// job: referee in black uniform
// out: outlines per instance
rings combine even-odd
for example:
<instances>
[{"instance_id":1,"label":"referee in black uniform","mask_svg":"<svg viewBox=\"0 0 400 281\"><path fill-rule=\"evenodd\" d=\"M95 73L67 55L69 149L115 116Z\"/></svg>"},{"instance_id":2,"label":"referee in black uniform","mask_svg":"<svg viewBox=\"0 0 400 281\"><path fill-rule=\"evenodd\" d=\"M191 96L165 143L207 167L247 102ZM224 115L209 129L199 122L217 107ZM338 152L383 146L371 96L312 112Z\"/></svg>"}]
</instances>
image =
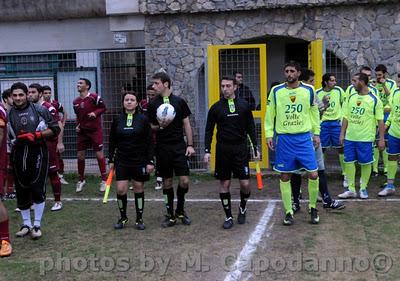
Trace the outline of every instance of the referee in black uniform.
<instances>
[{"instance_id":1,"label":"referee in black uniform","mask_svg":"<svg viewBox=\"0 0 400 281\"><path fill-rule=\"evenodd\" d=\"M210 163L210 150L214 128L217 124L217 133L215 177L220 180L219 193L220 191L220 197L226 216L223 226L224 229L230 229L233 225L233 219L231 209L231 201L230 186L232 174L239 179L241 200L239 208L239 212L237 220L239 224L244 224L246 219L246 203L250 195L249 166L249 150L247 142L249 136L254 149L254 157L258 158L259 154L257 148L257 144L254 121L250 105L244 100L235 96L236 84L234 78L224 76L221 80L221 90L223 95L220 100L213 105L208 112L207 121L205 132L205 149L204 162Z\"/></svg>"},{"instance_id":2,"label":"referee in black uniform","mask_svg":"<svg viewBox=\"0 0 400 281\"><path fill-rule=\"evenodd\" d=\"M186 102L180 97L172 94L170 77L165 72L159 72L152 77L153 81L153 88L158 96L154 98L148 107L148 114L152 129L157 131L156 142L156 157L157 161L156 166L159 176L163 178L163 189L164 199L167 211L167 215L162 224L163 227L170 227L176 225L176 218L180 219L184 225L190 225L191 221L184 210L185 195L188 191L189 183L189 170L188 157L192 156L195 152L193 145L192 131L189 119L191 112ZM156 113L158 107L165 103L170 103L175 109L176 113L175 117L170 123L158 122ZM179 182L177 190L177 207L175 213L173 209L174 193L172 182L174 174L179 177ZM186 144L185 141L183 132L186 136Z\"/></svg>"},{"instance_id":3,"label":"referee in black uniform","mask_svg":"<svg viewBox=\"0 0 400 281\"><path fill-rule=\"evenodd\" d=\"M115 168L117 187L117 200L120 213L120 218L114 226L115 229L122 229L128 221L127 212L127 198L128 184L129 180L133 180L133 188L135 196L136 220L136 228L139 230L144 230L145 226L142 219L144 204L144 182L149 181L149 175L154 169L154 164L153 160L154 148L152 138L152 131L150 125L146 116L138 112L138 102L136 94L132 91L125 92L122 99L123 107L123 112L113 120L109 137L109 158L110 168Z\"/></svg>"}]
</instances>

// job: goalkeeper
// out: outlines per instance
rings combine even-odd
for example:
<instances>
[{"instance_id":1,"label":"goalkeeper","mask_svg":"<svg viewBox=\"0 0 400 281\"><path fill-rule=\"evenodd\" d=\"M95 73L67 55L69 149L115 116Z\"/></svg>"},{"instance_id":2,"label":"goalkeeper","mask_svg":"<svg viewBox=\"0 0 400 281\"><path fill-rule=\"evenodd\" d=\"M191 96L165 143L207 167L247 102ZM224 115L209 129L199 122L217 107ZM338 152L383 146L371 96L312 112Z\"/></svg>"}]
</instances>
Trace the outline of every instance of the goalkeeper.
<instances>
[{"instance_id":1,"label":"goalkeeper","mask_svg":"<svg viewBox=\"0 0 400 281\"><path fill-rule=\"evenodd\" d=\"M53 119L46 108L35 104L30 103L27 99L28 87L24 84L19 82L13 84L11 88L12 93L13 105L9 113L9 122L8 126L11 142L14 143L11 154L11 163L15 163L13 169L15 177L15 183L18 207L21 211L23 222L21 229L16 233L17 237L22 237L31 234L32 239L37 239L42 236L41 227L41 221L45 204L45 186L48 168L48 152L45 140L52 137L57 136L60 131L58 124ZM34 223L32 227L30 209L32 201L34 204Z\"/></svg>"}]
</instances>

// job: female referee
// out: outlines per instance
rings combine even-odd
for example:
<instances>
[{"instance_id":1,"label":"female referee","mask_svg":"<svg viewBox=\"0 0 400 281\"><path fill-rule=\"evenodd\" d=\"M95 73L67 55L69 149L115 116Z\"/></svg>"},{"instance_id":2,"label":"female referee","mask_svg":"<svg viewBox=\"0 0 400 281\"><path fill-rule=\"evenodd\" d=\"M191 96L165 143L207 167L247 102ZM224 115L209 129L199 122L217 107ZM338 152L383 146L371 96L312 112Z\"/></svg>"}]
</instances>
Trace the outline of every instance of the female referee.
<instances>
[{"instance_id":1,"label":"female referee","mask_svg":"<svg viewBox=\"0 0 400 281\"><path fill-rule=\"evenodd\" d=\"M109 137L109 157L110 169L115 167L115 171L117 186L117 201L121 217L114 226L115 229L122 229L129 220L126 213L127 207L127 200L128 182L133 179L133 186L135 197L136 219L136 228L140 230L146 229L142 219L144 203L144 182L149 180L149 175L154 169L153 157L154 153L154 148L152 140L152 132L147 117L138 112L138 102L136 94L132 91L127 91L123 96L122 100L123 108L123 112L113 120Z\"/></svg>"}]
</instances>

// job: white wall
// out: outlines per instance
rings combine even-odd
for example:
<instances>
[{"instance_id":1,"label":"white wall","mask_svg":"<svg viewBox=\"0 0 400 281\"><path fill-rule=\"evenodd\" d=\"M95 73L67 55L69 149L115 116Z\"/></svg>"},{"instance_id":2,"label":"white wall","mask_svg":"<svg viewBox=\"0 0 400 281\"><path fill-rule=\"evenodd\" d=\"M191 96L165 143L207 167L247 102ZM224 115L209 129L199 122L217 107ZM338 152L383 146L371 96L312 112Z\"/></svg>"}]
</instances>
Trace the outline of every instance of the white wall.
<instances>
[{"instance_id":1,"label":"white wall","mask_svg":"<svg viewBox=\"0 0 400 281\"><path fill-rule=\"evenodd\" d=\"M106 11L107 15L129 14L132 14L139 13L139 1L137 0L106 0Z\"/></svg>"},{"instance_id":2,"label":"white wall","mask_svg":"<svg viewBox=\"0 0 400 281\"><path fill-rule=\"evenodd\" d=\"M144 47L144 35L143 31L126 32L128 39L126 44L118 44L114 43L113 32L110 31L109 20L108 16L101 18L95 18L75 19L52 21L13 22L0 22L0 53L35 52L53 51L74 50L97 49L129 48L136 47Z\"/></svg>"}]
</instances>

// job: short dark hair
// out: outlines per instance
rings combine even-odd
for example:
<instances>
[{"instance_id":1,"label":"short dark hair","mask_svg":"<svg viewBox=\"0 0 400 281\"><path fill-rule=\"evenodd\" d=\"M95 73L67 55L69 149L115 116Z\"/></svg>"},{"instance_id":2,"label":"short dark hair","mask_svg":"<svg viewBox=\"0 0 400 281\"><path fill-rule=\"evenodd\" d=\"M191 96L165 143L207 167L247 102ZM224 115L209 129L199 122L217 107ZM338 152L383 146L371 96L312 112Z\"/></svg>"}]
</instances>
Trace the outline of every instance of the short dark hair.
<instances>
[{"instance_id":1,"label":"short dark hair","mask_svg":"<svg viewBox=\"0 0 400 281\"><path fill-rule=\"evenodd\" d=\"M305 68L301 70L301 73L299 79L301 81L308 81L311 77L315 76L315 75L314 71L310 69Z\"/></svg>"},{"instance_id":2,"label":"short dark hair","mask_svg":"<svg viewBox=\"0 0 400 281\"><path fill-rule=\"evenodd\" d=\"M154 90L152 85L151 84L147 86L146 88L147 92L149 90Z\"/></svg>"},{"instance_id":3,"label":"short dark hair","mask_svg":"<svg viewBox=\"0 0 400 281\"><path fill-rule=\"evenodd\" d=\"M11 96L11 92L12 92L10 88L7 89L2 92L2 97L3 101L5 101Z\"/></svg>"},{"instance_id":4,"label":"short dark hair","mask_svg":"<svg viewBox=\"0 0 400 281\"><path fill-rule=\"evenodd\" d=\"M285 70L288 67L294 67L297 71L301 71L301 67L299 63L295 61L291 60L292 61L287 62L284 67Z\"/></svg>"},{"instance_id":5,"label":"short dark hair","mask_svg":"<svg viewBox=\"0 0 400 281\"><path fill-rule=\"evenodd\" d=\"M162 83L166 83L167 81L168 85L168 88L172 87L171 86L171 80L168 74L164 72L159 72L155 73L152 77L152 79L157 79L161 80Z\"/></svg>"},{"instance_id":6,"label":"short dark hair","mask_svg":"<svg viewBox=\"0 0 400 281\"><path fill-rule=\"evenodd\" d=\"M89 87L88 89L90 90L91 86L91 81L89 79L85 78L79 78L79 80L81 80L85 81L86 85L90 86Z\"/></svg>"},{"instance_id":7,"label":"short dark hair","mask_svg":"<svg viewBox=\"0 0 400 281\"><path fill-rule=\"evenodd\" d=\"M360 72L360 73L355 74L354 76L358 76L358 79L362 81L367 85L368 85L369 81L368 76L365 74Z\"/></svg>"},{"instance_id":8,"label":"short dark hair","mask_svg":"<svg viewBox=\"0 0 400 281\"><path fill-rule=\"evenodd\" d=\"M20 89L26 94L28 93L28 88L25 83L19 82L15 82L17 83L12 84L11 89L10 87L11 93L15 90Z\"/></svg>"},{"instance_id":9,"label":"short dark hair","mask_svg":"<svg viewBox=\"0 0 400 281\"><path fill-rule=\"evenodd\" d=\"M372 71L372 69L368 66L362 66L359 71L360 73L364 70L368 71Z\"/></svg>"},{"instance_id":10,"label":"short dark hair","mask_svg":"<svg viewBox=\"0 0 400 281\"><path fill-rule=\"evenodd\" d=\"M46 85L45 85L43 86L42 87L42 91L49 90L47 91L51 91L52 90L50 86Z\"/></svg>"},{"instance_id":11,"label":"short dark hair","mask_svg":"<svg viewBox=\"0 0 400 281\"><path fill-rule=\"evenodd\" d=\"M384 74L387 73L387 68L386 66L382 64L378 64L375 69L375 72L380 71L382 71Z\"/></svg>"},{"instance_id":12,"label":"short dark hair","mask_svg":"<svg viewBox=\"0 0 400 281\"><path fill-rule=\"evenodd\" d=\"M400 73L399 74L398 72L397 77L400 78Z\"/></svg>"},{"instance_id":13,"label":"short dark hair","mask_svg":"<svg viewBox=\"0 0 400 281\"><path fill-rule=\"evenodd\" d=\"M332 73L325 73L322 77L322 87L325 87L330 79L331 76L335 77L336 76Z\"/></svg>"},{"instance_id":14,"label":"short dark hair","mask_svg":"<svg viewBox=\"0 0 400 281\"><path fill-rule=\"evenodd\" d=\"M122 105L125 97L125 96L129 94L130 95L134 95L138 101L138 97L135 91L131 90L130 91L126 91L122 96Z\"/></svg>"},{"instance_id":15,"label":"short dark hair","mask_svg":"<svg viewBox=\"0 0 400 281\"><path fill-rule=\"evenodd\" d=\"M234 78L237 74L242 74L243 76L243 73L239 71L235 70L233 73Z\"/></svg>"},{"instance_id":16,"label":"short dark hair","mask_svg":"<svg viewBox=\"0 0 400 281\"><path fill-rule=\"evenodd\" d=\"M234 77L228 76L223 76L220 80L221 83L223 79L224 80L232 81L234 85L236 85L236 81Z\"/></svg>"},{"instance_id":17,"label":"short dark hair","mask_svg":"<svg viewBox=\"0 0 400 281\"><path fill-rule=\"evenodd\" d=\"M41 93L43 92L42 86L38 83L33 83L29 85L29 88L33 88L37 89L38 92Z\"/></svg>"}]
</instances>

